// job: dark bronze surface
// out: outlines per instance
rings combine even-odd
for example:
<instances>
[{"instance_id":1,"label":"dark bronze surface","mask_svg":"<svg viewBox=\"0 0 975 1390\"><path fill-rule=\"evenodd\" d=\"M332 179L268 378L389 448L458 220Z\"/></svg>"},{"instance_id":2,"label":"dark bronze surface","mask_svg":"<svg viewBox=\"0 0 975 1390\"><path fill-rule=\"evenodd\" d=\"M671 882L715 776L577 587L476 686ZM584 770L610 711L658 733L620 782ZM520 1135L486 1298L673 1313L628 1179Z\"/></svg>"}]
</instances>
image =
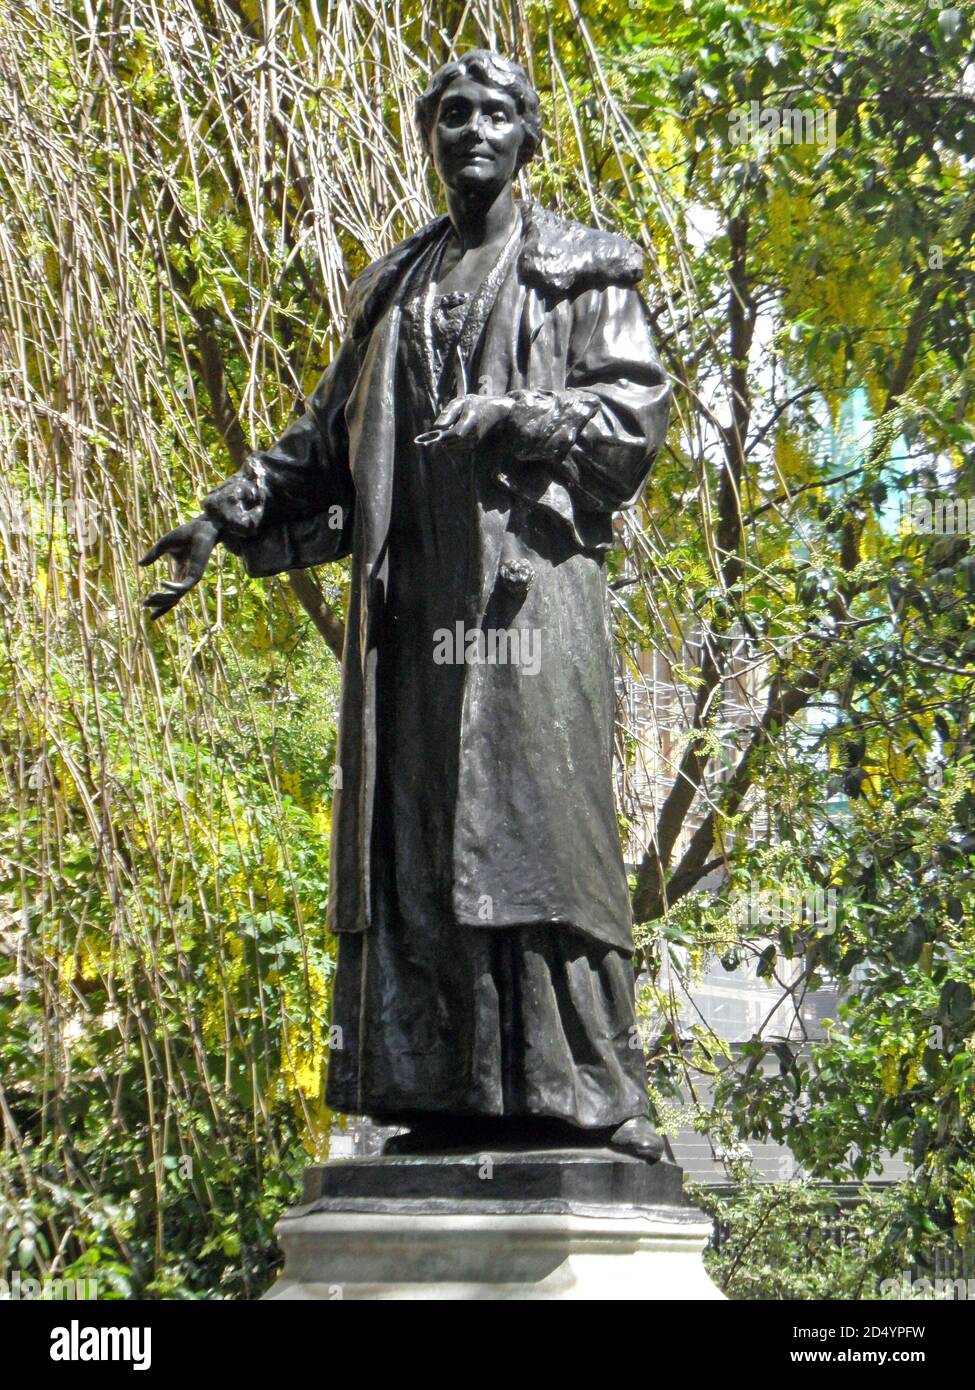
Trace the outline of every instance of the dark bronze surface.
<instances>
[{"instance_id":1,"label":"dark bronze surface","mask_svg":"<svg viewBox=\"0 0 975 1390\"><path fill-rule=\"evenodd\" d=\"M563 1208L609 1206L635 1209L682 1205L682 1169L667 1163L649 1164L606 1149L585 1150L521 1151L490 1150L477 1154L449 1154L438 1157L360 1158L311 1167L305 1171L303 1201L307 1204L322 1201L434 1201L480 1205L500 1210L503 1204L518 1202L563 1204Z\"/></svg>"},{"instance_id":2,"label":"dark bronze surface","mask_svg":"<svg viewBox=\"0 0 975 1390\"><path fill-rule=\"evenodd\" d=\"M158 541L143 563L168 553L177 560L177 579L146 600L157 618L200 579L217 538L242 558L251 576L261 576L352 556L339 737L341 781L333 809L329 927L341 937L332 1018L340 1033L328 1075L332 1108L410 1123L424 1116L545 1117L591 1131L615 1128L646 1114L645 1071L634 1019L631 916L612 790L613 660L604 565L615 513L637 501L666 428L670 395L638 290L643 255L621 236L571 223L513 197L512 180L540 143L538 100L519 67L490 54L473 54L441 71L417 106L421 129L446 193L447 212L364 271L350 290L348 335L298 421L205 499L203 515ZM646 1120L628 1126L621 1143L651 1158Z\"/></svg>"}]
</instances>

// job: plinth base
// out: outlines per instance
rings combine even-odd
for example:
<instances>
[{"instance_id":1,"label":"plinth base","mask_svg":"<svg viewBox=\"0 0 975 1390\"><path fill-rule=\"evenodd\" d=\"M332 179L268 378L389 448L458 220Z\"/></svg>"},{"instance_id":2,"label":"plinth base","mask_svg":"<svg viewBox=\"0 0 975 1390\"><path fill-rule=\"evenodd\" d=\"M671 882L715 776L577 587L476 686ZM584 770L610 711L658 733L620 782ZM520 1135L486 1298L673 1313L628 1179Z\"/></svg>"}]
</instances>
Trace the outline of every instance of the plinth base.
<instances>
[{"instance_id":1,"label":"plinth base","mask_svg":"<svg viewBox=\"0 0 975 1390\"><path fill-rule=\"evenodd\" d=\"M706 1275L701 1257L712 1223L682 1200L682 1171L668 1164L651 1165L605 1150L500 1152L350 1160L309 1169L305 1183L306 1203L286 1214L275 1229L286 1258L284 1271L265 1299L478 1300L566 1299L571 1300L715 1300L724 1297Z\"/></svg>"}]
</instances>

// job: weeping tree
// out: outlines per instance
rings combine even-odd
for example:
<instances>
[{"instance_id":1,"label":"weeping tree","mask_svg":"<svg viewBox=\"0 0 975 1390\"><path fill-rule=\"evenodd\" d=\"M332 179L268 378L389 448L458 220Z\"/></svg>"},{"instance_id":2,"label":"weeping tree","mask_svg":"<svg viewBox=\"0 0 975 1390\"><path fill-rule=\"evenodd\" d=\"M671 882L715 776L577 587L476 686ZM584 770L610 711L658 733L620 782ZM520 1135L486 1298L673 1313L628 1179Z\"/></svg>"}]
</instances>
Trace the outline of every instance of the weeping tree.
<instances>
[{"instance_id":1,"label":"weeping tree","mask_svg":"<svg viewBox=\"0 0 975 1390\"><path fill-rule=\"evenodd\" d=\"M724 1135L774 1134L822 1175L863 1175L882 1147L914 1147L926 1217L964 1225L971 1195L971 861L975 840L969 721L975 572L967 531L912 524L972 487L970 334L973 209L964 178L975 149L971 32L960 12L909 1L607 5L588 15L574 1L419 3L9 3L0 19L0 190L2 633L0 744L7 797L0 818L0 1014L4 1031L0 1200L8 1263L38 1274L92 1274L121 1293L253 1295L271 1277L273 1225L307 1156L325 1153L331 1119L322 1101L333 955L324 929L334 729L347 580L343 563L258 584L226 556L165 626L146 627L136 557L259 444L280 434L343 334L345 289L361 268L439 211L410 112L430 72L458 49L497 46L523 61L542 96L547 146L522 189L573 218L626 231L646 252L646 297L678 398L673 427L642 505L622 523L609 577L620 653L620 814L648 983L643 995L658 1119L682 1112ZM783 1008L735 1051L680 1009L683 989L713 956L779 984ZM771 887L834 892L838 910L827 923L798 912L757 928L740 911L747 894ZM824 1045L799 1047L809 992L855 976L843 1018ZM719 1091L713 1114L694 1112L700 1081Z\"/></svg>"}]
</instances>

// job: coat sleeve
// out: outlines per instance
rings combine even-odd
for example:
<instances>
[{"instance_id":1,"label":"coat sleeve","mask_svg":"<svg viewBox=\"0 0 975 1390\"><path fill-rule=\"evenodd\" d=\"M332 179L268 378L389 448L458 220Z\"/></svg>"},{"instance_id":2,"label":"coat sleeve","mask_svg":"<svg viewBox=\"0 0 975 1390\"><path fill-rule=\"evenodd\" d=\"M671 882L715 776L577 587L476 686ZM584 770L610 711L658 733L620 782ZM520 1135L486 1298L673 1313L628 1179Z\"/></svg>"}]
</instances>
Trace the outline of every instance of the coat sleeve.
<instances>
[{"instance_id":1,"label":"coat sleeve","mask_svg":"<svg viewBox=\"0 0 975 1390\"><path fill-rule=\"evenodd\" d=\"M357 372L358 348L348 339L315 387L304 415L294 422L269 449L251 453L240 470L203 499L203 509L221 527L221 538L228 549L243 557L250 574L264 576L340 558L350 552L354 510L354 488L350 472L345 407Z\"/></svg>"},{"instance_id":2,"label":"coat sleeve","mask_svg":"<svg viewBox=\"0 0 975 1390\"><path fill-rule=\"evenodd\" d=\"M632 505L638 497L666 432L671 392L653 342L646 306L635 289L614 286L582 293L574 300L565 389L512 391L513 410L506 426L509 457L521 463L543 465L570 494L574 511L611 513Z\"/></svg>"}]
</instances>

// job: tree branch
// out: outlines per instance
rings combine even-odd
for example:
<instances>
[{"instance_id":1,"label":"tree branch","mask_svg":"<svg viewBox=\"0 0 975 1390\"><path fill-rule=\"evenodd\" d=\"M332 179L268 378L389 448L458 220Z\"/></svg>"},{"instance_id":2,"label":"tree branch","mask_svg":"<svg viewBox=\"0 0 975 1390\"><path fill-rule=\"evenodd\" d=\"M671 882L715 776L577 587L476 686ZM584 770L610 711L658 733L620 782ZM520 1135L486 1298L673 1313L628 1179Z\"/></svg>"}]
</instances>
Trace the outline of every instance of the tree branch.
<instances>
[{"instance_id":1,"label":"tree branch","mask_svg":"<svg viewBox=\"0 0 975 1390\"><path fill-rule=\"evenodd\" d=\"M303 569L288 571L288 578L290 586L312 620L321 636L338 659L342 659L344 639L344 625L330 606L311 571Z\"/></svg>"},{"instance_id":2,"label":"tree branch","mask_svg":"<svg viewBox=\"0 0 975 1390\"><path fill-rule=\"evenodd\" d=\"M718 496L718 522L715 539L722 586L727 592L739 581L741 573L740 545L742 532L741 483L745 462L745 446L751 415L751 398L748 377L748 362L754 335L756 308L747 279L748 231L747 213L729 218L731 257L729 270L730 370L731 423L721 428L725 460ZM653 839L638 868L633 907L641 921L644 905L661 900L666 872L684 821L703 781L708 760L698 736L712 720L717 703L713 697L723 678L726 661L717 642L707 641L704 647L689 740L680 762L674 783L661 806Z\"/></svg>"}]
</instances>

